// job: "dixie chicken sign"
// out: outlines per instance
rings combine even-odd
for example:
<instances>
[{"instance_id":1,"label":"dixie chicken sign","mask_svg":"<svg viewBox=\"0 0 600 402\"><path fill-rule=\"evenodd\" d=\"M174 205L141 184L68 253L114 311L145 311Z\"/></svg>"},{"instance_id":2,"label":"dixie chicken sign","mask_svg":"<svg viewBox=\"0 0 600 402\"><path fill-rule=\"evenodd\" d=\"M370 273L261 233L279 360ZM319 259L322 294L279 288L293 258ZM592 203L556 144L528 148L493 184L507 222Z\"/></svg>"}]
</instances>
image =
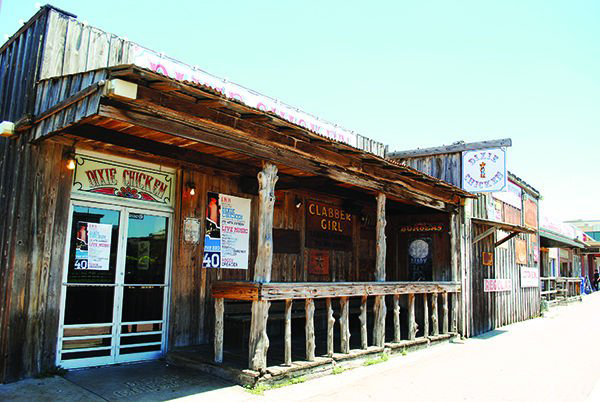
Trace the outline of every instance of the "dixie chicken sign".
<instances>
[{"instance_id":1,"label":"dixie chicken sign","mask_svg":"<svg viewBox=\"0 0 600 402\"><path fill-rule=\"evenodd\" d=\"M505 150L501 148L463 152L463 161L462 165L463 169L463 189L472 192L497 192L501 191L505 188L507 181Z\"/></svg>"}]
</instances>

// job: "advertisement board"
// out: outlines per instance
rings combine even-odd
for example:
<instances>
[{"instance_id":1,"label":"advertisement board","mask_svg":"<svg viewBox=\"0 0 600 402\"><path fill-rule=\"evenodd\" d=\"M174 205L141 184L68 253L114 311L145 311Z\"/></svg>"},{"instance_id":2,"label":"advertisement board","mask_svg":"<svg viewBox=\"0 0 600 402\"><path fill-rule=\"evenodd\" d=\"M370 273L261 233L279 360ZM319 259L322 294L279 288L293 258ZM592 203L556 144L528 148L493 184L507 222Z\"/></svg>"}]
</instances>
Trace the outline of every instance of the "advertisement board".
<instances>
[{"instance_id":1,"label":"advertisement board","mask_svg":"<svg viewBox=\"0 0 600 402\"><path fill-rule=\"evenodd\" d=\"M534 287L539 287L539 270L535 267L521 267L520 273L521 281L521 288Z\"/></svg>"},{"instance_id":2,"label":"advertisement board","mask_svg":"<svg viewBox=\"0 0 600 402\"><path fill-rule=\"evenodd\" d=\"M251 200L224 194L209 192L207 198L204 252L202 267L209 268L248 269L249 257L249 245Z\"/></svg>"}]
</instances>

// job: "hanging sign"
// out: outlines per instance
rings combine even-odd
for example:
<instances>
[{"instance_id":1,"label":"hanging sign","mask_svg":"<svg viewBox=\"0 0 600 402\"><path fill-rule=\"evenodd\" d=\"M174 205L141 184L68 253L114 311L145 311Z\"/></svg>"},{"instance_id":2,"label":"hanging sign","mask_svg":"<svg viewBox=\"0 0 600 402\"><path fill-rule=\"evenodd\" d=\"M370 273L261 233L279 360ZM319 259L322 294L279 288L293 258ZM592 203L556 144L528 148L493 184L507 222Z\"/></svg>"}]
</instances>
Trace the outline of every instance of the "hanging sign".
<instances>
[{"instance_id":1,"label":"hanging sign","mask_svg":"<svg viewBox=\"0 0 600 402\"><path fill-rule=\"evenodd\" d=\"M313 201L308 201L306 212L306 237L305 242L307 248L334 250L352 250L352 224L354 216L340 207L334 205Z\"/></svg>"},{"instance_id":2,"label":"hanging sign","mask_svg":"<svg viewBox=\"0 0 600 402\"><path fill-rule=\"evenodd\" d=\"M151 168L138 166L125 162L108 160L88 155L79 154L75 156L76 164L72 187L74 192L92 194L97 194L114 197L124 198L168 206L173 206L173 185L176 176L172 173Z\"/></svg>"},{"instance_id":3,"label":"hanging sign","mask_svg":"<svg viewBox=\"0 0 600 402\"><path fill-rule=\"evenodd\" d=\"M539 270L535 267L521 267L520 273L521 281L521 288L532 287L539 287Z\"/></svg>"},{"instance_id":4,"label":"hanging sign","mask_svg":"<svg viewBox=\"0 0 600 402\"><path fill-rule=\"evenodd\" d=\"M203 267L209 268L248 269L251 200L224 194L209 192L207 200Z\"/></svg>"},{"instance_id":5,"label":"hanging sign","mask_svg":"<svg viewBox=\"0 0 600 402\"><path fill-rule=\"evenodd\" d=\"M505 150L501 148L484 150L463 152L462 158L463 174L463 189L472 192L490 192L501 191L505 188L507 180L507 175L505 159Z\"/></svg>"},{"instance_id":6,"label":"hanging sign","mask_svg":"<svg viewBox=\"0 0 600 402\"><path fill-rule=\"evenodd\" d=\"M74 270L92 270L109 271L112 229L112 224L103 224L88 222L77 222L77 228Z\"/></svg>"},{"instance_id":7,"label":"hanging sign","mask_svg":"<svg viewBox=\"0 0 600 402\"><path fill-rule=\"evenodd\" d=\"M511 279L484 279L484 292L494 292L511 291L512 286Z\"/></svg>"}]
</instances>

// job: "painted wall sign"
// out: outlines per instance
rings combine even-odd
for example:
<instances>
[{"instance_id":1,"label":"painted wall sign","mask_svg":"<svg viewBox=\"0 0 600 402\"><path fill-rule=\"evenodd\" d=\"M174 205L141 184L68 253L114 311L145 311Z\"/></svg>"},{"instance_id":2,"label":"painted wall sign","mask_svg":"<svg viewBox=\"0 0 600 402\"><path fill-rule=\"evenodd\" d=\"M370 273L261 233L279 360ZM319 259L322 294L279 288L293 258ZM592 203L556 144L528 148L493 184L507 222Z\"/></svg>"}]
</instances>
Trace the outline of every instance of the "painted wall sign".
<instances>
[{"instance_id":1,"label":"painted wall sign","mask_svg":"<svg viewBox=\"0 0 600 402\"><path fill-rule=\"evenodd\" d=\"M444 230L444 225L440 223L439 224L435 223L419 223L421 224L408 225L400 226L400 232L406 232L410 233L415 232L440 232Z\"/></svg>"},{"instance_id":2,"label":"painted wall sign","mask_svg":"<svg viewBox=\"0 0 600 402\"><path fill-rule=\"evenodd\" d=\"M501 148L475 151L465 151L462 155L463 160L462 164L463 168L463 189L472 192L489 192L502 191L506 185L507 177L505 155L505 150Z\"/></svg>"},{"instance_id":3,"label":"painted wall sign","mask_svg":"<svg viewBox=\"0 0 600 402\"><path fill-rule=\"evenodd\" d=\"M516 263L519 264L526 265L527 263L527 244L526 240L520 239L516 239L515 242L515 255Z\"/></svg>"},{"instance_id":4,"label":"painted wall sign","mask_svg":"<svg viewBox=\"0 0 600 402\"><path fill-rule=\"evenodd\" d=\"M307 248L335 250L351 250L352 246L352 225L355 217L340 207L315 201L308 201L306 208L306 237L305 242Z\"/></svg>"},{"instance_id":5,"label":"painted wall sign","mask_svg":"<svg viewBox=\"0 0 600 402\"><path fill-rule=\"evenodd\" d=\"M533 200L528 198L523 201L524 209L524 220L525 226L535 229L539 228L538 227L538 216L537 203Z\"/></svg>"},{"instance_id":6,"label":"painted wall sign","mask_svg":"<svg viewBox=\"0 0 600 402\"><path fill-rule=\"evenodd\" d=\"M522 223L521 214L521 210L517 209L512 206L507 204L503 204L504 209L503 213L504 217L504 222L513 224L517 225L521 225Z\"/></svg>"},{"instance_id":7,"label":"painted wall sign","mask_svg":"<svg viewBox=\"0 0 600 402\"><path fill-rule=\"evenodd\" d=\"M79 154L75 156L76 164L72 188L74 192L92 194L96 194L124 198L169 206L173 205L173 185L175 181L174 173L159 170L118 161L113 161L93 156Z\"/></svg>"},{"instance_id":8,"label":"painted wall sign","mask_svg":"<svg viewBox=\"0 0 600 402\"><path fill-rule=\"evenodd\" d=\"M511 279L484 279L484 292L496 292L511 291L512 287Z\"/></svg>"},{"instance_id":9,"label":"painted wall sign","mask_svg":"<svg viewBox=\"0 0 600 402\"><path fill-rule=\"evenodd\" d=\"M223 79L217 77L183 63L168 58L145 48L137 46L133 50L134 54L133 63L139 66L181 81L187 81L205 86L226 96L231 99L241 102L248 106L267 112L271 112L288 121L321 135L356 147L357 143L357 135L353 132L332 124L279 101Z\"/></svg>"},{"instance_id":10,"label":"painted wall sign","mask_svg":"<svg viewBox=\"0 0 600 402\"><path fill-rule=\"evenodd\" d=\"M520 273L521 281L521 288L534 287L539 287L539 270L535 267L521 267Z\"/></svg>"},{"instance_id":11,"label":"painted wall sign","mask_svg":"<svg viewBox=\"0 0 600 402\"><path fill-rule=\"evenodd\" d=\"M200 239L200 229L201 231L200 219L188 217L184 221L184 241L188 243L195 244L199 243Z\"/></svg>"},{"instance_id":12,"label":"painted wall sign","mask_svg":"<svg viewBox=\"0 0 600 402\"><path fill-rule=\"evenodd\" d=\"M522 209L522 189L518 186L510 181L508 181L505 190L500 192L493 192L492 197L496 199L504 202L520 210Z\"/></svg>"},{"instance_id":13,"label":"painted wall sign","mask_svg":"<svg viewBox=\"0 0 600 402\"><path fill-rule=\"evenodd\" d=\"M312 275L329 275L329 268L330 264L329 257L329 251L325 250L317 250L311 249L309 250L308 267L308 273Z\"/></svg>"},{"instance_id":14,"label":"painted wall sign","mask_svg":"<svg viewBox=\"0 0 600 402\"><path fill-rule=\"evenodd\" d=\"M112 228L112 224L104 224L88 222L78 222L77 225L75 258L74 265L74 270L91 270L108 271L109 267L111 244Z\"/></svg>"},{"instance_id":15,"label":"painted wall sign","mask_svg":"<svg viewBox=\"0 0 600 402\"><path fill-rule=\"evenodd\" d=\"M491 252L483 252L482 255L482 264L485 266L492 266L493 264L493 253Z\"/></svg>"},{"instance_id":16,"label":"painted wall sign","mask_svg":"<svg viewBox=\"0 0 600 402\"><path fill-rule=\"evenodd\" d=\"M249 251L250 217L251 211L251 200L224 194L209 192L207 198L203 267L208 268L248 269Z\"/></svg>"}]
</instances>

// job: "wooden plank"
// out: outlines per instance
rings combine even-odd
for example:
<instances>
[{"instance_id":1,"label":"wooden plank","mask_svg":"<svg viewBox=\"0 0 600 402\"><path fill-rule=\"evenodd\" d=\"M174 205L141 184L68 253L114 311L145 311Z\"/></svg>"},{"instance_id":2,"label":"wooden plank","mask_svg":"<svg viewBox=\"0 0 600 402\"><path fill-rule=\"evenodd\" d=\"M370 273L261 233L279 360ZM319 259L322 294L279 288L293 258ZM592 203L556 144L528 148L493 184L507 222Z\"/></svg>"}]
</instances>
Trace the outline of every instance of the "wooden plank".
<instances>
[{"instance_id":1,"label":"wooden plank","mask_svg":"<svg viewBox=\"0 0 600 402\"><path fill-rule=\"evenodd\" d=\"M394 294L393 297L393 302L394 310L393 308L394 330L394 342L398 343L399 342L401 341L401 337L400 314L400 307L399 300L400 296L398 294Z\"/></svg>"},{"instance_id":2,"label":"wooden plank","mask_svg":"<svg viewBox=\"0 0 600 402\"><path fill-rule=\"evenodd\" d=\"M434 336L438 336L439 334L439 325L438 304L438 293L432 293L431 296L432 312L431 316L432 330L431 334Z\"/></svg>"},{"instance_id":3,"label":"wooden plank","mask_svg":"<svg viewBox=\"0 0 600 402\"><path fill-rule=\"evenodd\" d=\"M340 333L341 349L341 353L348 354L350 350L350 340L349 317L349 306L348 297L340 297L340 307L341 311L340 318Z\"/></svg>"},{"instance_id":4,"label":"wooden plank","mask_svg":"<svg viewBox=\"0 0 600 402\"><path fill-rule=\"evenodd\" d=\"M476 236L473 240L473 244L477 243L482 240L489 236L494 234L496 231L496 227L491 227L482 233Z\"/></svg>"},{"instance_id":5,"label":"wooden plank","mask_svg":"<svg viewBox=\"0 0 600 402\"><path fill-rule=\"evenodd\" d=\"M291 366L292 362L292 343L291 320L291 316L293 301L289 299L285 301L285 319L284 342L284 365Z\"/></svg>"},{"instance_id":6,"label":"wooden plank","mask_svg":"<svg viewBox=\"0 0 600 402\"><path fill-rule=\"evenodd\" d=\"M255 301L259 300L260 283L251 282L228 282L221 281L213 283L211 291L212 297L217 298L222 298L236 300L240 300Z\"/></svg>"},{"instance_id":7,"label":"wooden plank","mask_svg":"<svg viewBox=\"0 0 600 402\"><path fill-rule=\"evenodd\" d=\"M359 318L361 327L361 349L368 349L367 316L367 296L363 296L361 299L361 303L360 312Z\"/></svg>"},{"instance_id":8,"label":"wooden plank","mask_svg":"<svg viewBox=\"0 0 600 402\"><path fill-rule=\"evenodd\" d=\"M415 294L411 292L408 296L408 339L412 340L416 339L417 328L417 324L415 318Z\"/></svg>"},{"instance_id":9,"label":"wooden plank","mask_svg":"<svg viewBox=\"0 0 600 402\"><path fill-rule=\"evenodd\" d=\"M470 150L476 150L512 146L512 141L509 137L504 139L483 141L470 143L462 143L445 146L426 148L420 148L413 150L391 152L387 154L387 157L394 159L400 159L422 157L442 154L457 153Z\"/></svg>"},{"instance_id":10,"label":"wooden plank","mask_svg":"<svg viewBox=\"0 0 600 402\"><path fill-rule=\"evenodd\" d=\"M385 194L381 192L377 194L377 205L376 228L376 253L375 276L375 281L385 281L386 275L386 237L385 233L386 221L386 198Z\"/></svg>"},{"instance_id":11,"label":"wooden plank","mask_svg":"<svg viewBox=\"0 0 600 402\"><path fill-rule=\"evenodd\" d=\"M334 330L335 320L333 312L332 303L332 299L327 297L326 301L327 321L327 356L332 357L334 352Z\"/></svg>"},{"instance_id":12,"label":"wooden plank","mask_svg":"<svg viewBox=\"0 0 600 402\"><path fill-rule=\"evenodd\" d=\"M315 361L315 339L314 318L314 314L315 308L313 299L305 299L305 305L306 319L305 326L306 348L306 361Z\"/></svg>"},{"instance_id":13,"label":"wooden plank","mask_svg":"<svg viewBox=\"0 0 600 402\"><path fill-rule=\"evenodd\" d=\"M215 298L215 325L214 348L214 359L215 363L221 364L223 361L223 346L224 324L224 298Z\"/></svg>"},{"instance_id":14,"label":"wooden plank","mask_svg":"<svg viewBox=\"0 0 600 402\"><path fill-rule=\"evenodd\" d=\"M458 303L459 297L458 299L458 294L454 293L452 293L452 318L451 331L455 333L458 332Z\"/></svg>"}]
</instances>

